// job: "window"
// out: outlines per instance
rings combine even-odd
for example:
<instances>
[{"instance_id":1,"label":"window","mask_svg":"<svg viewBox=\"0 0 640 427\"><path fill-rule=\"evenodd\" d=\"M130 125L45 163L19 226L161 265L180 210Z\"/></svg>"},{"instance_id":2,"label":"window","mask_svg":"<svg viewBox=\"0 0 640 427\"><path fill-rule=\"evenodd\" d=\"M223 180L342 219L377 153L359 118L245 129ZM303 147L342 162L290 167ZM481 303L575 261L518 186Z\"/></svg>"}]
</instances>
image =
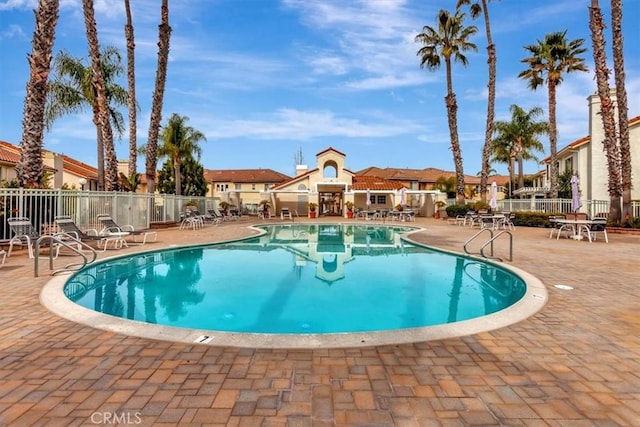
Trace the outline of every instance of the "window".
<instances>
[{"instance_id":1,"label":"window","mask_svg":"<svg viewBox=\"0 0 640 427\"><path fill-rule=\"evenodd\" d=\"M242 185L240 183L236 183L235 186L235 190L241 190Z\"/></svg>"},{"instance_id":2,"label":"window","mask_svg":"<svg viewBox=\"0 0 640 427\"><path fill-rule=\"evenodd\" d=\"M221 189L221 188L220 184L216 184L216 191L220 191Z\"/></svg>"},{"instance_id":3,"label":"window","mask_svg":"<svg viewBox=\"0 0 640 427\"><path fill-rule=\"evenodd\" d=\"M228 184L224 184L224 191L228 191L229 187L229 186Z\"/></svg>"},{"instance_id":4,"label":"window","mask_svg":"<svg viewBox=\"0 0 640 427\"><path fill-rule=\"evenodd\" d=\"M252 189L251 187L252 190L256 190L256 185L254 182L252 185Z\"/></svg>"},{"instance_id":5,"label":"window","mask_svg":"<svg viewBox=\"0 0 640 427\"><path fill-rule=\"evenodd\" d=\"M377 204L382 205L386 205L386 195L377 195L377 199L375 202ZM376 199L376 197L376 196L372 196L372 199Z\"/></svg>"},{"instance_id":6,"label":"window","mask_svg":"<svg viewBox=\"0 0 640 427\"><path fill-rule=\"evenodd\" d=\"M565 172L566 170L570 170L573 171L573 158L571 157L565 160L564 168Z\"/></svg>"},{"instance_id":7,"label":"window","mask_svg":"<svg viewBox=\"0 0 640 427\"><path fill-rule=\"evenodd\" d=\"M269 184L264 184L264 189L266 192L269 188Z\"/></svg>"}]
</instances>

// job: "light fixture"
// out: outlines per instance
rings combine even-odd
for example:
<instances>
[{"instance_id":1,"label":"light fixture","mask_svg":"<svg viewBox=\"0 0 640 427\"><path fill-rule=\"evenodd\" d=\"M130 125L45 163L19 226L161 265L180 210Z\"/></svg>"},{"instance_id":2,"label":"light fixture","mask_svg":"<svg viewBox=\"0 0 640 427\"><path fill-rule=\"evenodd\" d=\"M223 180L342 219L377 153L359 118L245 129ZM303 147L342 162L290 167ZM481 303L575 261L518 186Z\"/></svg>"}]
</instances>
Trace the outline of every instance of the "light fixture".
<instances>
[{"instance_id":1,"label":"light fixture","mask_svg":"<svg viewBox=\"0 0 640 427\"><path fill-rule=\"evenodd\" d=\"M86 185L87 181L85 178L80 178L78 181L81 186L81 190L84 191L84 186Z\"/></svg>"}]
</instances>

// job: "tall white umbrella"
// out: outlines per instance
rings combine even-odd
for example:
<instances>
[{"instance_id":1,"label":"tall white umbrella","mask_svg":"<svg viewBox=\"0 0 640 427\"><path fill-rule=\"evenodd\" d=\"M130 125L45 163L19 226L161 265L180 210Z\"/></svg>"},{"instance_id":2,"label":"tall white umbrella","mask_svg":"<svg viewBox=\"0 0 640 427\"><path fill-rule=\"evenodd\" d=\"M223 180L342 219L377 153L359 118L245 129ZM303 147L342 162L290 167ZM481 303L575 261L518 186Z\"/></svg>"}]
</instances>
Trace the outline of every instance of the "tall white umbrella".
<instances>
[{"instance_id":1,"label":"tall white umbrella","mask_svg":"<svg viewBox=\"0 0 640 427\"><path fill-rule=\"evenodd\" d=\"M580 199L579 185L579 181L578 176L574 174L570 181L571 187L572 199L571 210L575 213L582 207L582 203Z\"/></svg>"},{"instance_id":2,"label":"tall white umbrella","mask_svg":"<svg viewBox=\"0 0 640 427\"><path fill-rule=\"evenodd\" d=\"M400 191L400 205L403 206L406 204L405 189L406 188L402 188Z\"/></svg>"},{"instance_id":3,"label":"tall white umbrella","mask_svg":"<svg viewBox=\"0 0 640 427\"><path fill-rule=\"evenodd\" d=\"M490 206L493 211L497 208L497 184L494 180L491 185L491 197L489 203Z\"/></svg>"},{"instance_id":4,"label":"tall white umbrella","mask_svg":"<svg viewBox=\"0 0 640 427\"><path fill-rule=\"evenodd\" d=\"M371 196L370 191L371 190L367 189L366 198L366 204L367 208L369 208L371 204Z\"/></svg>"}]
</instances>

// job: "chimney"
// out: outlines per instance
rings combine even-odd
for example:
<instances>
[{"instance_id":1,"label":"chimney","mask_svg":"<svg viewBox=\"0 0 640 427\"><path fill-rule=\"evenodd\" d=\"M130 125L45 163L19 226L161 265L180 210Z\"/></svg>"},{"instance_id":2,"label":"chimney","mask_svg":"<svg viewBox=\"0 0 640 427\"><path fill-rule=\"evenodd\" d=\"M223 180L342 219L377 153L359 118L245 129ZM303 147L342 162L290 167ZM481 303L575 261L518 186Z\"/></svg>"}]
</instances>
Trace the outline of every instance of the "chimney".
<instances>
[{"instance_id":1,"label":"chimney","mask_svg":"<svg viewBox=\"0 0 640 427\"><path fill-rule=\"evenodd\" d=\"M300 165L296 165L296 176L299 176L307 172L308 170L308 166L306 165L298 164Z\"/></svg>"}]
</instances>

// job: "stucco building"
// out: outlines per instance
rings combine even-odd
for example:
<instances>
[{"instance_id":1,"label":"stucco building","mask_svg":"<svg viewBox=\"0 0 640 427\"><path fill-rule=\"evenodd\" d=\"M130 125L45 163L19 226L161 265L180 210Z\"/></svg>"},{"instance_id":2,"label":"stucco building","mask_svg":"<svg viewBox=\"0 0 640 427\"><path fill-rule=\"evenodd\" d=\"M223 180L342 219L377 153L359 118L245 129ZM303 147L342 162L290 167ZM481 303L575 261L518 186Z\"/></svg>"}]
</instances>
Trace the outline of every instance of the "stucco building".
<instances>
[{"instance_id":1,"label":"stucco building","mask_svg":"<svg viewBox=\"0 0 640 427\"><path fill-rule=\"evenodd\" d=\"M558 161L557 166L560 175L569 170L577 172L580 182L580 188L583 199L595 201L606 201L610 199L608 189L608 168L606 154L603 149L604 133L600 111L600 99L598 95L592 95L588 97L589 107L589 134L569 144L558 151ZM632 200L640 200L640 115L629 119L629 135L631 151L632 175ZM542 161L547 167L537 175L539 185L548 191L549 184L550 156ZM616 100L615 91L611 91L611 98L615 105Z\"/></svg>"}]
</instances>

